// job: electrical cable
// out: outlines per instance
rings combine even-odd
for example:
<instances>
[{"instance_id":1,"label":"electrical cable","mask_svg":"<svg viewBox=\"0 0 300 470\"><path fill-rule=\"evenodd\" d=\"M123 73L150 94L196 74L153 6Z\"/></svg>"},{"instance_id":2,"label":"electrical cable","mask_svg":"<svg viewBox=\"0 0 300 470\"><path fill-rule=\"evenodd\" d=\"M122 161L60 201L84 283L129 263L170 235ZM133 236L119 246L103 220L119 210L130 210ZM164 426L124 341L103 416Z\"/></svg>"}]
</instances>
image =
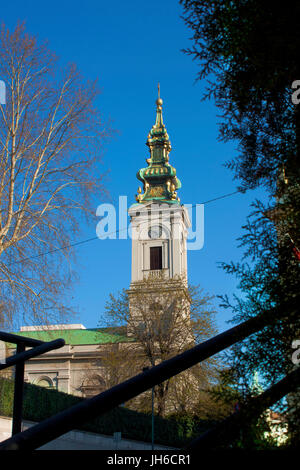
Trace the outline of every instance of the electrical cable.
<instances>
[{"instance_id":1,"label":"electrical cable","mask_svg":"<svg viewBox=\"0 0 300 470\"><path fill-rule=\"evenodd\" d=\"M73 247L99 239L98 235L97 237L94 237L79 241L80 242L75 242L71 244L42 253L35 255L31 257L23 258L22 259L8 264L8 266L10 266L14 264L18 264L22 262L28 261L33 259L60 251L69 248ZM229 197L238 193L242 193L243 194L247 191L243 190L238 190L233 192L225 194L209 200L199 203L199 205L204 205L224 198ZM127 231L127 227L123 229L117 229L116 231L107 233L107 236L116 234L123 231ZM196 207L197 204L193 204L190 208Z\"/></svg>"}]
</instances>

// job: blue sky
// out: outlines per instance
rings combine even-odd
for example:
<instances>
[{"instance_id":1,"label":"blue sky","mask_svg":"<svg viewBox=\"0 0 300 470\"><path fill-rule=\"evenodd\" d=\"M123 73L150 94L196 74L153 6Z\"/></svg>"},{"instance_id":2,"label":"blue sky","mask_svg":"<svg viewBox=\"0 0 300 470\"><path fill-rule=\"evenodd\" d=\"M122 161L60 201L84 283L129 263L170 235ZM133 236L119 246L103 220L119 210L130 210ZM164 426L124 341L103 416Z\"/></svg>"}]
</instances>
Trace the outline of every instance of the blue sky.
<instances>
[{"instance_id":1,"label":"blue sky","mask_svg":"<svg viewBox=\"0 0 300 470\"><path fill-rule=\"evenodd\" d=\"M223 163L237 155L235 145L218 142L218 111L212 102L201 102L206 83L195 82L198 69L196 63L181 51L192 43L188 40L191 34L180 17L182 10L176 0L155 0L151 2L112 0L108 2L101 0L72 1L66 0L48 2L16 0L1 6L1 20L12 29L18 20L25 21L28 31L42 41L47 39L50 47L59 57L62 65L74 61L86 79L98 79L102 92L96 103L105 120L111 119L113 127L119 132L107 143L103 159L103 171L110 171L105 183L110 200L117 203L119 195L127 195L129 205L133 202L139 183L136 177L137 170L144 166L149 151L145 144L148 133L155 121L155 102L157 95L157 83L160 82L164 119L172 144L170 163L175 166L182 185L179 193L182 203L196 204L234 191L237 185L230 171L224 168ZM218 266L219 261L239 260L243 252L237 248L237 238L249 212L251 201L263 195L258 191L240 194L209 204L205 208L205 242L202 250L188 252L189 281L200 286L211 295L231 294L236 291L236 279L225 274ZM82 323L87 327L97 326L109 293L129 287L131 266L131 240L96 240L78 247L76 268L79 276L70 301L78 310L78 316L72 321ZM227 328L226 322L230 317L230 312L220 309L216 300L218 326L221 331ZM95 236L96 223L89 226L83 226L82 236L74 242ZM100 195L95 205L108 201L107 197Z\"/></svg>"}]
</instances>

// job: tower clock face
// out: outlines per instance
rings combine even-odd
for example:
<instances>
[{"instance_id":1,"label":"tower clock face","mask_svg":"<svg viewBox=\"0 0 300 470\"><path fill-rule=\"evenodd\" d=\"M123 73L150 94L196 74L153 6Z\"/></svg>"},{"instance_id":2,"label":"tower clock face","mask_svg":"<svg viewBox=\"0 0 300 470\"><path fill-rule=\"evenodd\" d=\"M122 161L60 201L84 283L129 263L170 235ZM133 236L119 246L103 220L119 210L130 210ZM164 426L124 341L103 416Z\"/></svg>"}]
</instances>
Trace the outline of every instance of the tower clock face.
<instances>
[{"instance_id":1,"label":"tower clock face","mask_svg":"<svg viewBox=\"0 0 300 470\"><path fill-rule=\"evenodd\" d=\"M156 227L151 227L148 232L149 238L153 239L157 239L161 237L162 233L162 227L158 226L154 226Z\"/></svg>"}]
</instances>

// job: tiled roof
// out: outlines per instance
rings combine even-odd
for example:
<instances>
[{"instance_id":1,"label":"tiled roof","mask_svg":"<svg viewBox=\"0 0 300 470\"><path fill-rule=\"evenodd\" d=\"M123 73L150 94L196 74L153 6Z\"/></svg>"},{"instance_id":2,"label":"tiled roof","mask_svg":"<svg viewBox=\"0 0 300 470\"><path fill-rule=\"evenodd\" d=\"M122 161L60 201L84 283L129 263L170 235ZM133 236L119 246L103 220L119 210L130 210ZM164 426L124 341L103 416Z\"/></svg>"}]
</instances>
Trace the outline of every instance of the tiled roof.
<instances>
[{"instance_id":1,"label":"tiled roof","mask_svg":"<svg viewBox=\"0 0 300 470\"><path fill-rule=\"evenodd\" d=\"M16 332L15 334L22 336L36 339L47 342L59 338L63 338L67 344L74 345L103 344L112 343L130 342L133 339L127 337L125 328L121 327L115 328L112 327L108 328L98 328L76 329L63 329L28 331Z\"/></svg>"}]
</instances>

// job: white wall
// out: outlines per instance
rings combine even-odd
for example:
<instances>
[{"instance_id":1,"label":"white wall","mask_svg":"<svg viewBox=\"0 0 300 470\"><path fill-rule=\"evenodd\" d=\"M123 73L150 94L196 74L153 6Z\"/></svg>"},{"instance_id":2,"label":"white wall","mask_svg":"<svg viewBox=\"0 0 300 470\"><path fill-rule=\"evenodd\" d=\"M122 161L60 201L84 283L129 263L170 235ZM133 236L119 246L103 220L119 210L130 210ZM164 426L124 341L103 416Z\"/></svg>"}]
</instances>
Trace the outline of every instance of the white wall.
<instances>
[{"instance_id":1,"label":"white wall","mask_svg":"<svg viewBox=\"0 0 300 470\"><path fill-rule=\"evenodd\" d=\"M123 439L117 444L114 440L113 436L107 436L105 435L74 430L64 435L41 447L40 450L117 450L115 449L124 450L151 450L151 444L140 441L136 441ZM0 417L0 442L11 437L12 423L12 418ZM22 427L23 430L34 425L35 423L28 421L24 421ZM167 450L172 448L163 446L155 445L154 450Z\"/></svg>"}]
</instances>

